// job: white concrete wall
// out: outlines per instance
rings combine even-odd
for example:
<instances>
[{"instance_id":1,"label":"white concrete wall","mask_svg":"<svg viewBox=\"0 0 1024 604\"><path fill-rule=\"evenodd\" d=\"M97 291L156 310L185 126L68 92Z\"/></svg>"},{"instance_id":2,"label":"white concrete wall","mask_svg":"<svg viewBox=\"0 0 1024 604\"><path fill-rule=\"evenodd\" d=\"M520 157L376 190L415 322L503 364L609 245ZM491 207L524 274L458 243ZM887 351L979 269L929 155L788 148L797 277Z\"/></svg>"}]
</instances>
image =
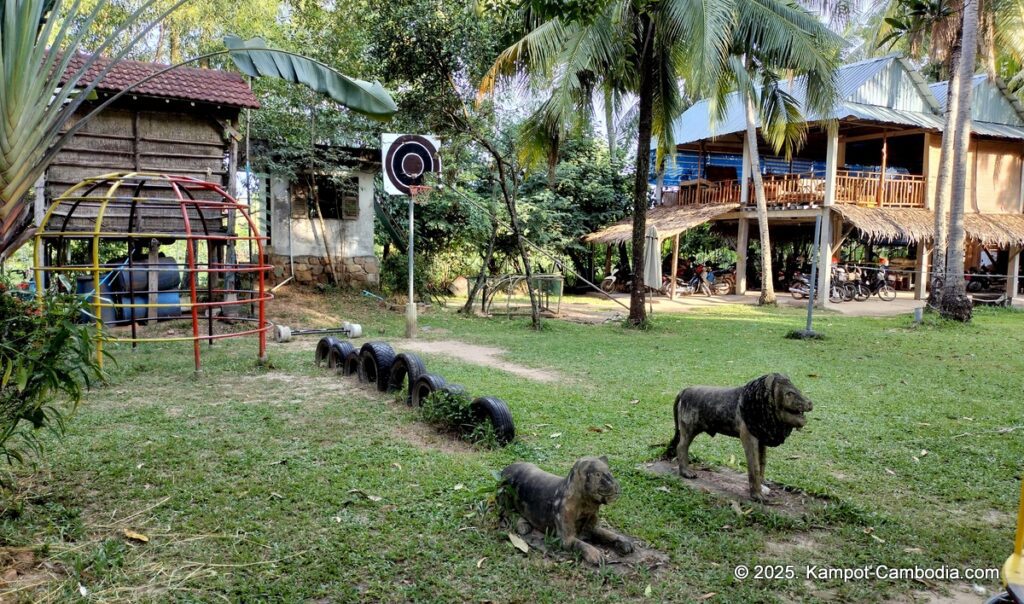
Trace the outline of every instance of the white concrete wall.
<instances>
[{"instance_id":1,"label":"white concrete wall","mask_svg":"<svg viewBox=\"0 0 1024 604\"><path fill-rule=\"evenodd\" d=\"M323 236L320 219L296 218L291 217L291 205L290 184L287 180L272 176L270 188L271 214L271 249L273 254L286 256L290 253L295 256L324 256ZM357 176L359 181L359 215L357 220L326 219L322 221L327 231L327 241L332 257L337 259L374 256L374 236L373 173L360 171L348 173Z\"/></svg>"}]
</instances>

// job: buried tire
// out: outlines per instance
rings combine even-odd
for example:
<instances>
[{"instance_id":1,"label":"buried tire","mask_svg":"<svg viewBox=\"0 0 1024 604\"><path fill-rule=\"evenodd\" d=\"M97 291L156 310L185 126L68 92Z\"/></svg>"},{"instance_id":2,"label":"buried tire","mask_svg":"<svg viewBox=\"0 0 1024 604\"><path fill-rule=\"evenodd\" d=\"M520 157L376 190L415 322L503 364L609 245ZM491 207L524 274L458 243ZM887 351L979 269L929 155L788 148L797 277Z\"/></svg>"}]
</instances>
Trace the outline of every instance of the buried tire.
<instances>
[{"instance_id":1,"label":"buried tire","mask_svg":"<svg viewBox=\"0 0 1024 604\"><path fill-rule=\"evenodd\" d=\"M359 381L362 382L375 384L377 389L382 392L387 390L392 365L395 359L395 353L391 346L384 342L366 342L360 350Z\"/></svg>"},{"instance_id":2,"label":"buried tire","mask_svg":"<svg viewBox=\"0 0 1024 604\"><path fill-rule=\"evenodd\" d=\"M353 349L345 358L341 370L341 374L346 377L349 377L354 375L358 376L360 373L361 359L359 351Z\"/></svg>"},{"instance_id":3,"label":"buried tire","mask_svg":"<svg viewBox=\"0 0 1024 604\"><path fill-rule=\"evenodd\" d=\"M427 373L424 363L415 353L401 353L395 357L387 382L387 392L402 391L404 383L408 385L408 393L406 397L406 405L412 405L412 394L413 386L419 378Z\"/></svg>"},{"instance_id":4,"label":"buried tire","mask_svg":"<svg viewBox=\"0 0 1024 604\"><path fill-rule=\"evenodd\" d=\"M494 430L497 442L503 446L515 439L515 429L510 409L504 401L495 397L488 397L476 398L471 404L471 410L478 424L488 420Z\"/></svg>"},{"instance_id":5,"label":"buried tire","mask_svg":"<svg viewBox=\"0 0 1024 604\"><path fill-rule=\"evenodd\" d=\"M320 339L315 350L315 365L318 367L322 366L324 363L328 363L329 368L329 354L331 349L340 342L337 338L328 336Z\"/></svg>"},{"instance_id":6,"label":"buried tire","mask_svg":"<svg viewBox=\"0 0 1024 604\"><path fill-rule=\"evenodd\" d=\"M327 367L336 373L344 375L348 375L345 371L345 366L347 358L356 351L353 345L346 341L336 341L331 347L327 359Z\"/></svg>"},{"instance_id":7,"label":"buried tire","mask_svg":"<svg viewBox=\"0 0 1024 604\"><path fill-rule=\"evenodd\" d=\"M412 406L421 407L424 401L435 392L444 389L447 385L446 381L439 375L426 373L419 378L410 387L410 403Z\"/></svg>"}]
</instances>

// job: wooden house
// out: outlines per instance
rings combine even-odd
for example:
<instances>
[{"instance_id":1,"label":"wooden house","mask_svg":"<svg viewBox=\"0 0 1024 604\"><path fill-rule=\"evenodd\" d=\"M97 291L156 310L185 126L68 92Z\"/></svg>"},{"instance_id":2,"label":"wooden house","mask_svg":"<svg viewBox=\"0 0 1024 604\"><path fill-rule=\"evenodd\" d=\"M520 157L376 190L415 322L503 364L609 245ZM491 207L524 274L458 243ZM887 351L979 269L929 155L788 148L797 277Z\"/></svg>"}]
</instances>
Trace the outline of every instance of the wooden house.
<instances>
[{"instance_id":1,"label":"wooden house","mask_svg":"<svg viewBox=\"0 0 1024 604\"><path fill-rule=\"evenodd\" d=\"M838 70L839 99L830 114L807 116L807 141L794 159L775 158L773 149L759 136L759 150L771 229L812 228L817 217L822 216L821 266L827 266L846 238L856 232L867 239L916 243L917 257L912 268L916 297L925 295L934 218L932 211L944 125L945 82L931 85L902 57L888 56L846 65ZM672 237L697 224L712 221L736 235L739 266L745 266L749 239L757 230L745 131L745 116L739 96L729 95L724 118L714 120L707 100L692 105L674 124L679 157L688 158L695 169L672 168L670 180L660 183L661 200L650 221L663 237ZM980 75L973 79L972 130L968 162L966 231L969 240L968 267L985 250L997 249L1006 256L1008 281L1005 292L1011 297L1019 290L1018 273L1024 234L1022 171L1024 167L1024 109L1001 82ZM588 242L608 243L628 239L625 222L588 236ZM799 100L805 96L802 77L791 83L790 93ZM819 271L819 288L828 292L830 270ZM746 272L737 272L737 292L746 291Z\"/></svg>"}]
</instances>

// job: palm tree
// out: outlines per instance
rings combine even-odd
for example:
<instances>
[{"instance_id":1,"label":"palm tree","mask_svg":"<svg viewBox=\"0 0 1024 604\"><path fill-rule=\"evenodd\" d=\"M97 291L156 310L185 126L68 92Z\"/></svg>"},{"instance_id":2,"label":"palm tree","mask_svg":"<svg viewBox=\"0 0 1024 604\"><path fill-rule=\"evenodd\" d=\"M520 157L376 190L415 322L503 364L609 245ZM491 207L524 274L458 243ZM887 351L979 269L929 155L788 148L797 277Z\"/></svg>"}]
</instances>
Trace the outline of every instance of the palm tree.
<instances>
[{"instance_id":1,"label":"palm tree","mask_svg":"<svg viewBox=\"0 0 1024 604\"><path fill-rule=\"evenodd\" d=\"M705 2L690 0L661 0L655 3L638 0L613 0L585 19L537 14L528 6L519 13L529 32L500 55L480 88L483 93L491 90L499 76L522 72L540 75L552 92L552 99L562 103L580 97L579 91L599 86L637 94L637 145L632 228L633 281L628 323L635 326L646 324L644 268L644 240L649 199L648 179L652 141L656 137L658 158L674 151L672 122L681 112L684 100L678 83L685 76L689 93L719 88L724 81L735 81L725 74L736 71L730 66L739 40L755 50L767 69L789 69L803 73L808 63L823 64L822 55L832 53L834 38L814 16L790 0L713 0ZM767 105L787 112L792 103L776 106L779 96L768 95Z\"/></svg>"},{"instance_id":2,"label":"palm tree","mask_svg":"<svg viewBox=\"0 0 1024 604\"><path fill-rule=\"evenodd\" d=\"M966 175L971 127L970 105L973 89L971 82L974 72L977 42L980 0L964 0L961 49L961 54L957 68L960 83L955 111L951 108L947 113L946 137L955 136L953 147L953 171L951 181L949 232L949 241L946 258L944 284L939 307L942 316L961 321L969 321L972 313L972 303L966 294L964 278L964 217L966 190Z\"/></svg>"},{"instance_id":3,"label":"palm tree","mask_svg":"<svg viewBox=\"0 0 1024 604\"><path fill-rule=\"evenodd\" d=\"M745 135L751 177L753 181L761 247L762 284L759 305L773 305L777 302L774 291L766 196L760 168L757 127L760 121L762 138L778 153L783 152L788 157L802 145L806 136L806 123L804 115L828 116L838 95L835 74L838 56L842 41L816 18L795 5L779 6L778 24L788 27L784 35L766 36L768 32L739 30L732 44L728 68L715 84L715 95L711 98L712 115L721 119L729 103L728 91L734 90L743 106L745 118ZM804 76L801 85L804 103L799 102L791 83L793 76ZM781 76L782 72L788 75L787 82Z\"/></svg>"}]
</instances>

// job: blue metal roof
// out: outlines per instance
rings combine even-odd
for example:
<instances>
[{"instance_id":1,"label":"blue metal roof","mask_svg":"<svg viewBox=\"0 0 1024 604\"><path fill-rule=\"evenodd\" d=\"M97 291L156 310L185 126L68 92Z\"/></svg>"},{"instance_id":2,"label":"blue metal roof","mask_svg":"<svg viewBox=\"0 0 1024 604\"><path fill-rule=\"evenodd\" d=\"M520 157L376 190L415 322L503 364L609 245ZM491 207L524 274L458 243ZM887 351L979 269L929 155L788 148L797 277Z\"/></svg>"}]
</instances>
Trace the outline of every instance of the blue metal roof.
<instances>
[{"instance_id":1,"label":"blue metal roof","mask_svg":"<svg viewBox=\"0 0 1024 604\"><path fill-rule=\"evenodd\" d=\"M854 119L922 128L939 131L944 128L943 104L945 100L944 84L928 85L921 74L905 59L895 54L841 66L837 71L839 101L833 111L826 116L806 115L808 123L828 119ZM744 131L746 126L743 104L737 93L726 96L724 116L719 120L712 119L710 102L706 99L695 104L673 123L676 144L686 144ZM1004 85L998 99L988 91L979 97L982 114L976 116L972 129L975 134L997 137L1024 140L1024 105L1006 96ZM796 78L789 87L791 94L803 104L805 78Z\"/></svg>"}]
</instances>

